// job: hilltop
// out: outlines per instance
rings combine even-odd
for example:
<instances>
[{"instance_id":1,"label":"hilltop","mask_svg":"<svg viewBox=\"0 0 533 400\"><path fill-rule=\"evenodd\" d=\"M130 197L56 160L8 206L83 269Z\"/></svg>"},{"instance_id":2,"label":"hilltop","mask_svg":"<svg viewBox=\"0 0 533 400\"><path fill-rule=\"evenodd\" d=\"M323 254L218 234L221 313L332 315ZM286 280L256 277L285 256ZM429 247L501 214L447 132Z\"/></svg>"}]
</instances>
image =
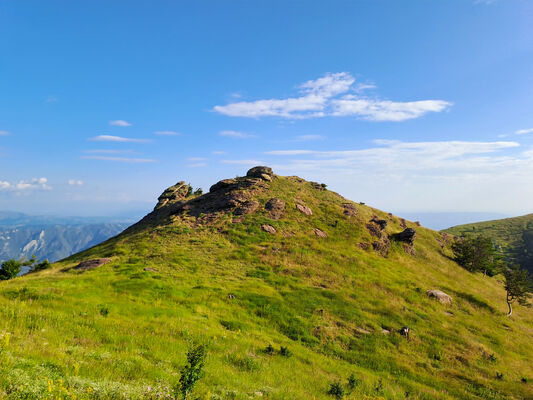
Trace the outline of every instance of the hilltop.
<instances>
[{"instance_id":1,"label":"hilltop","mask_svg":"<svg viewBox=\"0 0 533 400\"><path fill-rule=\"evenodd\" d=\"M182 181L164 191L151 213L119 235L99 245L54 264L52 268L0 284L0 398L25 399L57 398L144 399L166 398L167 388L177 382L188 346L195 341L209 345L205 372L194 393L200 399L332 399L327 393L331 383L340 381L350 399L533 399L533 311L521 307L511 319L506 317L505 295L500 279L469 273L451 261L451 237L363 204L354 203L327 189L327 185L292 177L277 176L268 167L255 167L243 177L216 182L205 195L198 194ZM440 301L427 295L437 289L451 296L451 304L443 296ZM402 335L402 327L410 328L409 337ZM353 374L353 388L348 388L347 379Z\"/></svg>"},{"instance_id":2,"label":"hilltop","mask_svg":"<svg viewBox=\"0 0 533 400\"><path fill-rule=\"evenodd\" d=\"M490 237L498 248L500 248L506 260L510 263L518 264L523 268L529 270L533 275L533 214L529 214L523 216L462 225L452 227L443 231L459 236L469 234L473 235L482 234Z\"/></svg>"}]
</instances>

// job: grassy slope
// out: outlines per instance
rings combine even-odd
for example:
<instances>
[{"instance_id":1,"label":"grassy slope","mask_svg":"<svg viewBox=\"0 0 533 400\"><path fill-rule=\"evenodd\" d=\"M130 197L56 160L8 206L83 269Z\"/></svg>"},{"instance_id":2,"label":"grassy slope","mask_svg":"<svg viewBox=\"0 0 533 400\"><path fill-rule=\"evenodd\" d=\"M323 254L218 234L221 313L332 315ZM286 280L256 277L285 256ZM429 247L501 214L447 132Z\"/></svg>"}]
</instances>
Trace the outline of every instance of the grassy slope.
<instances>
[{"instance_id":1,"label":"grassy slope","mask_svg":"<svg viewBox=\"0 0 533 400\"><path fill-rule=\"evenodd\" d=\"M230 224L231 216L210 227L193 228L179 222L120 236L54 265L53 269L0 284L0 398L60 398L75 398L113 398L148 398L159 384L164 387L175 383L189 342L201 340L210 343L206 373L195 393L201 399L239 399L260 398L279 399L325 399L329 383L354 374L361 382L347 398L498 399L533 398L533 343L533 311L519 308L511 320L505 317L504 291L499 280L467 273L448 259L449 248L442 255L437 232L417 227L416 256L407 255L398 243L387 258L359 248L356 243L373 241L364 226L374 214L389 220L388 233L402 231L398 220L370 207L360 205L358 217L344 217L340 204L346 201L330 191L318 191L291 178L276 178L269 192L257 196L262 203L274 196L289 202L285 218L271 222L261 210L247 217L243 224ZM88 272L61 271L85 259L111 256L114 262ZM439 288L453 296L454 305L446 307L426 297L425 290ZM293 356L267 355L262 351L269 344L288 347ZM396 333L384 334L381 329L398 329L405 325L413 329L410 342ZM294 209L294 198L301 198L314 212L308 217ZM271 235L261 231L259 225L266 222L276 227L278 233ZM314 236L313 229L318 227L330 235L326 239ZM496 378L496 371L504 374L502 381ZM530 383L520 383L522 377L528 378ZM370 333L358 333L361 327Z\"/></svg>"},{"instance_id":2,"label":"grassy slope","mask_svg":"<svg viewBox=\"0 0 533 400\"><path fill-rule=\"evenodd\" d=\"M465 234L483 234L492 238L497 245L501 246L502 250L508 261L518 263L523 267L533 273L533 214L529 214L523 216L456 226L445 230L445 231L459 236Z\"/></svg>"}]
</instances>

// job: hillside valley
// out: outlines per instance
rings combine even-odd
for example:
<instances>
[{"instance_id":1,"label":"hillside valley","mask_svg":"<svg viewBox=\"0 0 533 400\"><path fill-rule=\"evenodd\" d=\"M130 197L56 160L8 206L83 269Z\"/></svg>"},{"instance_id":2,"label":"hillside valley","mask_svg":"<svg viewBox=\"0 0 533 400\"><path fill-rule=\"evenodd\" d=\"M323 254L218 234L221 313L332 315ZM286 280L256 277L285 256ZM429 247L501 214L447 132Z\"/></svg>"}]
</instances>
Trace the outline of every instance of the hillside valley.
<instances>
[{"instance_id":1,"label":"hillside valley","mask_svg":"<svg viewBox=\"0 0 533 400\"><path fill-rule=\"evenodd\" d=\"M533 214L530 214L522 216L461 225L449 228L443 231L459 236L464 235L484 235L490 237L498 248L500 249L505 259L510 263L519 265L533 274Z\"/></svg>"},{"instance_id":2,"label":"hillside valley","mask_svg":"<svg viewBox=\"0 0 533 400\"><path fill-rule=\"evenodd\" d=\"M118 235L56 263L48 269L0 283L0 399L174 399L188 349L201 342L207 349L205 367L190 399L214 400L283 399L533 399L533 310L519 306L511 318L506 317L505 293L501 276L492 278L468 272L452 261L452 234L431 230L387 212L345 199L322 184L291 176L276 176L269 167L254 167L244 176L217 182L203 195L195 194L183 180L165 190L150 214Z\"/></svg>"}]
</instances>

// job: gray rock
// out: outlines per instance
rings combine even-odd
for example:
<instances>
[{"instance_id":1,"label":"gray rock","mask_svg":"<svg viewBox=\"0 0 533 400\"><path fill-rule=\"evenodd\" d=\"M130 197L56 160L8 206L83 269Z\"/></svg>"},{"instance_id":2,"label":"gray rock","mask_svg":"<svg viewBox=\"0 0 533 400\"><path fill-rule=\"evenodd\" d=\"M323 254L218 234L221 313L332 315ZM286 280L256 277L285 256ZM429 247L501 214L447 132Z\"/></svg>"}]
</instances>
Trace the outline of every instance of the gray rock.
<instances>
[{"instance_id":1,"label":"gray rock","mask_svg":"<svg viewBox=\"0 0 533 400\"><path fill-rule=\"evenodd\" d=\"M95 259L83 261L76 266L75 265L74 269L84 271L93 269L104 265L112 261L112 259L110 258L98 258L100 259Z\"/></svg>"},{"instance_id":2,"label":"gray rock","mask_svg":"<svg viewBox=\"0 0 533 400\"><path fill-rule=\"evenodd\" d=\"M271 198L265 205L265 209L270 212L269 213L271 218L276 220L282 218L286 208L286 204L283 200L276 198Z\"/></svg>"},{"instance_id":3,"label":"gray rock","mask_svg":"<svg viewBox=\"0 0 533 400\"><path fill-rule=\"evenodd\" d=\"M297 209L301 212L306 215L311 215L313 214L311 209L308 207L302 204L297 203L296 205L295 205Z\"/></svg>"},{"instance_id":4,"label":"gray rock","mask_svg":"<svg viewBox=\"0 0 533 400\"><path fill-rule=\"evenodd\" d=\"M257 166L252 168L247 172L246 176L248 177L259 178L267 181L271 181L274 175L273 171L270 167L262 166Z\"/></svg>"},{"instance_id":5,"label":"gray rock","mask_svg":"<svg viewBox=\"0 0 533 400\"><path fill-rule=\"evenodd\" d=\"M272 226L270 225L264 224L260 226L261 229L266 232L271 234L275 234L276 233L276 229Z\"/></svg>"},{"instance_id":6,"label":"gray rock","mask_svg":"<svg viewBox=\"0 0 533 400\"><path fill-rule=\"evenodd\" d=\"M260 205L259 202L258 202L254 200L250 200L252 201L247 201L236 209L234 212L235 215L245 215L250 214L254 212L258 209Z\"/></svg>"},{"instance_id":7,"label":"gray rock","mask_svg":"<svg viewBox=\"0 0 533 400\"><path fill-rule=\"evenodd\" d=\"M433 290L429 290L426 292L428 296L428 297L436 299L441 303L444 304L451 304L453 299L452 298L452 297L440 290L434 289Z\"/></svg>"},{"instance_id":8,"label":"gray rock","mask_svg":"<svg viewBox=\"0 0 533 400\"><path fill-rule=\"evenodd\" d=\"M315 228L314 231L315 235L319 237L326 238L328 237L327 233L317 228Z\"/></svg>"}]
</instances>

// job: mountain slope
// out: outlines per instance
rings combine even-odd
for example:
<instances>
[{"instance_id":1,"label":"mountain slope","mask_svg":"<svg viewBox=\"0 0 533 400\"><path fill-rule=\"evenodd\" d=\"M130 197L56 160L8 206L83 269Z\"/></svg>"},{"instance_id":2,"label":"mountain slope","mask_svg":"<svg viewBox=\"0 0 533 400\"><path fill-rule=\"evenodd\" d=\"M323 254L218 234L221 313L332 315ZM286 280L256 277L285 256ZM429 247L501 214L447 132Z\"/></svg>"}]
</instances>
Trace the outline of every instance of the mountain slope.
<instances>
[{"instance_id":1,"label":"mountain slope","mask_svg":"<svg viewBox=\"0 0 533 400\"><path fill-rule=\"evenodd\" d=\"M449 228L444 231L458 236L465 234L483 234L493 239L496 245L500 247L507 261L511 263L516 263L533 273L533 214L529 214L523 216L462 225Z\"/></svg>"},{"instance_id":2,"label":"mountain slope","mask_svg":"<svg viewBox=\"0 0 533 400\"><path fill-rule=\"evenodd\" d=\"M201 399L326 399L330 383L339 380L345 386L350 373L358 379L347 399L521 399L532 398L533 312L522 307L511 320L505 317L504 292L500 281L468 273L452 262L446 236L364 205L354 204L319 185L294 177L271 176L267 169L252 169L247 178L220 181L204 196L187 198L188 186L182 182L166 190L152 213L117 237L53 265L50 270L0 283L0 336L11 338L0 353L0 398L49 398L62 391L61 398L156 398L178 379L188 345L194 341L208 342L209 354L204 375L194 393ZM426 296L429 289L440 289L453 297L452 305L444 305ZM96 259L105 265L86 270L81 262ZM398 332L404 325L411 329L409 341ZM280 355L280 346L288 348L292 356ZM276 351L272 355L264 351L270 343Z\"/></svg>"}]
</instances>

